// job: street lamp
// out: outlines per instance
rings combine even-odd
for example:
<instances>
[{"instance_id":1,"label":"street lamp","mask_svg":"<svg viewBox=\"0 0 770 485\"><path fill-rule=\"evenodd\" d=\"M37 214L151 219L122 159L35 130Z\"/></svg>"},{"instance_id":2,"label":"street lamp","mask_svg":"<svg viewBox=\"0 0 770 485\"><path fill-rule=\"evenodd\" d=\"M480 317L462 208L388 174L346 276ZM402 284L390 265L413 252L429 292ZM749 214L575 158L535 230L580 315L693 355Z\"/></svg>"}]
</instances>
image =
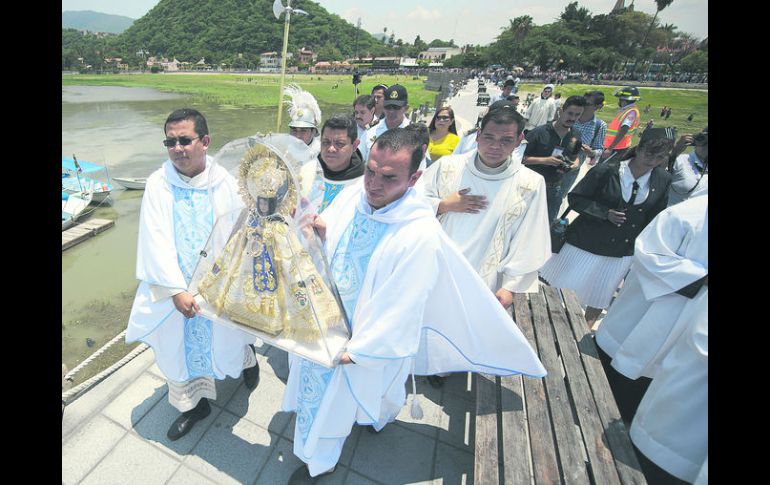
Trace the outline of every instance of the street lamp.
<instances>
[{"instance_id":1,"label":"street lamp","mask_svg":"<svg viewBox=\"0 0 770 485\"><path fill-rule=\"evenodd\" d=\"M291 0L287 0L287 5L285 8L280 0L275 0L273 6L273 12L277 20L280 19L280 14L285 12L285 23L283 45L281 67L281 72L278 109L277 124L276 132L280 131L282 119L283 101L283 92L285 77L286 61L288 42L288 37L291 14L294 13L309 15L306 11L299 9L294 9L290 7Z\"/></svg>"}]
</instances>

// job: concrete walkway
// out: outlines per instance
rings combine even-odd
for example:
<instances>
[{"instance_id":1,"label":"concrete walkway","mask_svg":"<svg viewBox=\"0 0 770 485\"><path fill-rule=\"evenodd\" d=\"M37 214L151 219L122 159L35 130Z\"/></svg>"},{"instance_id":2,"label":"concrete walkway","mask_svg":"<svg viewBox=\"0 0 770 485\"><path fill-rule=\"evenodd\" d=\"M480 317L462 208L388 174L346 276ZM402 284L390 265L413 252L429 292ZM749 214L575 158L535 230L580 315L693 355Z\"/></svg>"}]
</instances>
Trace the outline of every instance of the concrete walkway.
<instances>
[{"instance_id":1,"label":"concrete walkway","mask_svg":"<svg viewBox=\"0 0 770 485\"><path fill-rule=\"evenodd\" d=\"M168 402L166 381L155 364L153 352L150 348L65 408L62 424L62 484L261 484L270 485L286 483L292 472L302 464L292 453L294 414L279 411L288 372L287 353L264 344L258 348L261 379L257 389L250 394L240 378L217 381L218 399L212 403L212 413L176 443L166 439L166 431L179 414ZM413 483L473 484L475 399L467 372L450 376L442 389L434 389L422 378L417 379L418 398L424 413L422 421L411 419L408 404L395 421L375 435L356 425L346 443L337 471L319 482L327 484L402 484ZM407 405L411 400L411 381L407 382L408 395Z\"/></svg>"}]
</instances>

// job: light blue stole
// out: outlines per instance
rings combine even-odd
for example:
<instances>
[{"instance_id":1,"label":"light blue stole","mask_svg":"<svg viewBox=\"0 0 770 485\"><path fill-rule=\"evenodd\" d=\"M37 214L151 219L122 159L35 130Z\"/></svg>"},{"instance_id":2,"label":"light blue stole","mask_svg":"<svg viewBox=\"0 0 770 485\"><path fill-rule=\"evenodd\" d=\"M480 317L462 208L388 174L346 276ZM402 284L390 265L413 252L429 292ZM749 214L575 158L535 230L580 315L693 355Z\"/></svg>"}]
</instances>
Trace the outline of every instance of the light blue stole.
<instances>
[{"instance_id":1,"label":"light blue stole","mask_svg":"<svg viewBox=\"0 0 770 485\"><path fill-rule=\"evenodd\" d=\"M201 251L204 247L213 227L213 213L207 190L203 189L182 188L172 184L173 198L173 221L178 263L187 283L191 280ZM185 359L190 379L205 376L213 376L212 359L212 322L197 314L194 318L184 319L184 337Z\"/></svg>"},{"instance_id":2,"label":"light blue stole","mask_svg":"<svg viewBox=\"0 0 770 485\"><path fill-rule=\"evenodd\" d=\"M369 218L356 210L354 217L341 237L331 261L331 271L341 297L344 309L352 327L352 320L370 258L389 225ZM305 359L300 360L300 378L301 386L298 398L296 423L303 439L306 440L326 389L334 371Z\"/></svg>"}]
</instances>

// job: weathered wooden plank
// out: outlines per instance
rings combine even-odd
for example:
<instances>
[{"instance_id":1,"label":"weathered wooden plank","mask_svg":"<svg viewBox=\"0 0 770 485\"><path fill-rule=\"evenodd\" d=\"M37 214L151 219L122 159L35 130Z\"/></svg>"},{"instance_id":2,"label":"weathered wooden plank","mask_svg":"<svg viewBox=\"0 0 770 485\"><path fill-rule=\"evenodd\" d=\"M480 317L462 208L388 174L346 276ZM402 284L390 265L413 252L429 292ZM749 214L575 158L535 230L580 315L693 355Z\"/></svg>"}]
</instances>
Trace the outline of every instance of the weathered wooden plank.
<instances>
[{"instance_id":1,"label":"weathered wooden plank","mask_svg":"<svg viewBox=\"0 0 770 485\"><path fill-rule=\"evenodd\" d=\"M562 289L567 314L573 334L579 350L581 358L597 409L599 417L604 427L604 432L607 443L612 453L621 483L626 484L643 484L647 483L635 453L626 427L622 419L598 355L598 351L590 330L585 322L583 311L576 295L572 290Z\"/></svg>"},{"instance_id":2,"label":"weathered wooden plank","mask_svg":"<svg viewBox=\"0 0 770 485\"><path fill-rule=\"evenodd\" d=\"M604 427L598 415L598 411L582 363L579 351L562 304L561 297L557 288L548 286L543 288L549 310L551 322L556 336L569 387L591 467L590 472L593 476L593 482L600 484L615 484L620 483L611 452L604 440Z\"/></svg>"},{"instance_id":3,"label":"weathered wooden plank","mask_svg":"<svg viewBox=\"0 0 770 485\"><path fill-rule=\"evenodd\" d=\"M534 329L540 358L548 373L545 379L548 403L558 450L558 457L564 482L570 484L589 483L588 474L582 452L583 444L582 439L574 425L572 411L566 386L561 374L561 365L557 351L554 336L546 306L545 297L541 286L540 292L530 296Z\"/></svg>"},{"instance_id":4,"label":"weathered wooden plank","mask_svg":"<svg viewBox=\"0 0 770 485\"><path fill-rule=\"evenodd\" d=\"M497 388L495 376L486 374L476 373L474 376L476 392L476 401L474 482L480 485L496 485L500 484L498 469L498 431L497 427L498 415Z\"/></svg>"},{"instance_id":5,"label":"weathered wooden plank","mask_svg":"<svg viewBox=\"0 0 770 485\"><path fill-rule=\"evenodd\" d=\"M62 251L67 249L114 226L114 221L105 219L93 219L72 227L62 232Z\"/></svg>"},{"instance_id":6,"label":"weathered wooden plank","mask_svg":"<svg viewBox=\"0 0 770 485\"><path fill-rule=\"evenodd\" d=\"M529 483L531 478L530 469L530 456L528 440L527 421L524 407L522 383L522 376L501 376L501 407L502 437L501 442L503 458L503 473L504 479L503 483L510 484Z\"/></svg>"},{"instance_id":7,"label":"weathered wooden plank","mask_svg":"<svg viewBox=\"0 0 770 485\"><path fill-rule=\"evenodd\" d=\"M536 484L547 483L559 483L560 476L555 443L549 410L547 405L544 380L523 377L524 396L528 425L530 453L532 465L532 473ZM529 302L526 294L514 294L513 311L515 321L533 348L537 350ZM529 483L529 481L516 481L510 476L507 468L508 460L507 455L505 461L505 479L507 484Z\"/></svg>"}]
</instances>

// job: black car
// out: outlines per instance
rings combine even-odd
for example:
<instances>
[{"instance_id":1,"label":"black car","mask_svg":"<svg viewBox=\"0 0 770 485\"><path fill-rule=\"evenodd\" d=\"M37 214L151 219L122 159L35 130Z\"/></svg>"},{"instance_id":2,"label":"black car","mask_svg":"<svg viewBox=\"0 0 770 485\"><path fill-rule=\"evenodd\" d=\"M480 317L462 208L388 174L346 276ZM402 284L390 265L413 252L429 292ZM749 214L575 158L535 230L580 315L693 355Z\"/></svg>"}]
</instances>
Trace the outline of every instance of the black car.
<instances>
[{"instance_id":1,"label":"black car","mask_svg":"<svg viewBox=\"0 0 770 485\"><path fill-rule=\"evenodd\" d=\"M479 92L477 99L477 106L488 106L490 103L490 96L488 93L484 92Z\"/></svg>"}]
</instances>

